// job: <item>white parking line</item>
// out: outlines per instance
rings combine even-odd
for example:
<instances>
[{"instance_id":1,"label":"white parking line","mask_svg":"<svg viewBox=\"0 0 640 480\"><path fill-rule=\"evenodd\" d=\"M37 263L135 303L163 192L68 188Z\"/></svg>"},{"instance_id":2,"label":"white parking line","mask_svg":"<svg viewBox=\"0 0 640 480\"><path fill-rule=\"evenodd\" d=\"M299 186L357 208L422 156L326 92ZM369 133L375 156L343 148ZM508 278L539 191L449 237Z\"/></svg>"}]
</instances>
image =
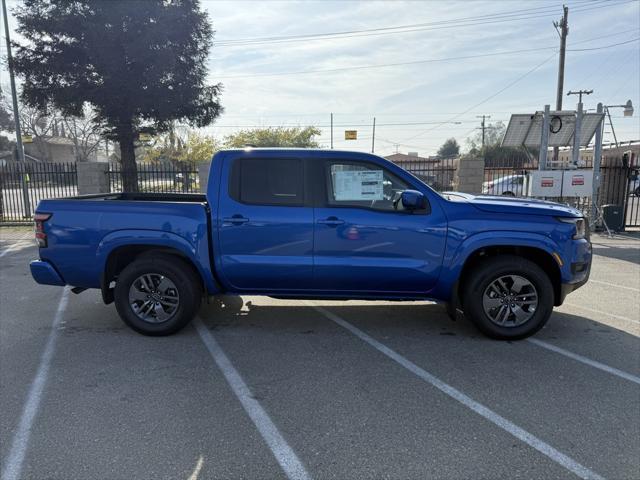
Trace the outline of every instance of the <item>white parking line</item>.
<instances>
[{"instance_id":1,"label":"white parking line","mask_svg":"<svg viewBox=\"0 0 640 480\"><path fill-rule=\"evenodd\" d=\"M16 480L20 478L23 463L27 449L33 423L38 411L44 389L46 384L52 357L54 353L58 330L68 302L69 287L65 287L61 296L45 348L42 354L36 375L33 380L22 413L17 430L14 435L9 453L4 463L1 480Z\"/></svg>"},{"instance_id":2,"label":"white parking line","mask_svg":"<svg viewBox=\"0 0 640 480\"><path fill-rule=\"evenodd\" d=\"M592 279L589 279L588 283L593 283L600 284L617 288L629 290L637 292L640 292L640 288L634 288L608 282L601 281Z\"/></svg>"},{"instance_id":3,"label":"white parking line","mask_svg":"<svg viewBox=\"0 0 640 480\"><path fill-rule=\"evenodd\" d=\"M616 319L633 323L640 324L640 320L637 320L622 316L617 315L607 312L594 309L571 303L564 302L563 306L564 305L590 312L611 317Z\"/></svg>"},{"instance_id":4,"label":"white parking line","mask_svg":"<svg viewBox=\"0 0 640 480\"><path fill-rule=\"evenodd\" d=\"M604 479L601 476L562 453L550 445L458 390L428 372L340 317L325 309L307 302L326 317L352 333L371 346L431 385L481 416L551 459L579 477L585 479Z\"/></svg>"},{"instance_id":5,"label":"white parking line","mask_svg":"<svg viewBox=\"0 0 640 480\"><path fill-rule=\"evenodd\" d=\"M561 348L541 340L533 338L529 338L527 341L538 346L565 356L585 364L640 385L640 377L634 375L588 358Z\"/></svg>"},{"instance_id":6,"label":"white parking line","mask_svg":"<svg viewBox=\"0 0 640 480\"><path fill-rule=\"evenodd\" d=\"M30 243L21 243L15 244L11 246L0 252L0 258L1 258L10 253L20 251L32 246L34 246L33 242L28 242Z\"/></svg>"},{"instance_id":7,"label":"white parking line","mask_svg":"<svg viewBox=\"0 0 640 480\"><path fill-rule=\"evenodd\" d=\"M267 444L289 480L305 480L312 478L291 447L287 443L265 410L254 397L251 391L219 345L212 334L204 325L200 319L196 318L194 322L199 335L218 367L221 371L235 395Z\"/></svg>"}]
</instances>

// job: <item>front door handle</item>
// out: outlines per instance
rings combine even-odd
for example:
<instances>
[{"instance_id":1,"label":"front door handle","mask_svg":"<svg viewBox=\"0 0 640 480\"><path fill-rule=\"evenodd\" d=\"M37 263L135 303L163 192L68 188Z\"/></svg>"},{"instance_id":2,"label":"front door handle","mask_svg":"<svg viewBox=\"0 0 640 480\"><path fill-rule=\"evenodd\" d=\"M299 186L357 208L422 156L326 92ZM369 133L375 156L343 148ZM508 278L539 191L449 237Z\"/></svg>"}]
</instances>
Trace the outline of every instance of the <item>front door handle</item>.
<instances>
[{"instance_id":1,"label":"front door handle","mask_svg":"<svg viewBox=\"0 0 640 480\"><path fill-rule=\"evenodd\" d=\"M318 222L317 223L326 225L331 227L335 227L339 225L345 224L344 220L339 219L335 216L331 216L323 220L318 220Z\"/></svg>"},{"instance_id":2,"label":"front door handle","mask_svg":"<svg viewBox=\"0 0 640 480\"><path fill-rule=\"evenodd\" d=\"M228 223L230 223L236 225L240 225L249 222L249 219L239 214L236 214L231 217L223 218L223 222Z\"/></svg>"}]
</instances>

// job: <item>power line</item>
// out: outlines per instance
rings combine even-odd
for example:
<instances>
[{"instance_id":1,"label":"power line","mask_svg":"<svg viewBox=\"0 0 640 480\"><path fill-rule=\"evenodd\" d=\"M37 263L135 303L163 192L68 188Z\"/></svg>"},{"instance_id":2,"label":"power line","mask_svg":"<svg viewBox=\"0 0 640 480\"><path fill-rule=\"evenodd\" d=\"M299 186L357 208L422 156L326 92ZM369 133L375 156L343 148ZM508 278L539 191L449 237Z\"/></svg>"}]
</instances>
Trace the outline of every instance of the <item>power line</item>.
<instances>
[{"instance_id":1,"label":"power line","mask_svg":"<svg viewBox=\"0 0 640 480\"><path fill-rule=\"evenodd\" d=\"M328 69L305 70L284 72L262 73L235 75L223 75L216 78L221 79L246 78L264 77L285 76L326 73L333 73L343 71L383 68L421 64L472 59L532 52L557 49L556 45L529 49L505 51L482 54L478 54L434 59L427 59L412 61L381 64L355 66L351 67L340 67ZM616 43L608 45L584 49L584 51L598 50L605 49L634 42L640 39L640 37L628 41ZM575 49L571 51L581 51Z\"/></svg>"},{"instance_id":2,"label":"power line","mask_svg":"<svg viewBox=\"0 0 640 480\"><path fill-rule=\"evenodd\" d=\"M486 98L477 104L471 107L460 114L450 118L446 121L426 130L420 134L410 137L404 140L409 140L416 138L445 124L456 119L478 107L500 94L539 68L553 58L555 53L549 57L504 87L494 94ZM618 45L640 40L640 37L633 40L598 48L598 49L607 48Z\"/></svg>"},{"instance_id":3,"label":"power line","mask_svg":"<svg viewBox=\"0 0 640 480\"><path fill-rule=\"evenodd\" d=\"M405 139L406 140L411 140L423 135L428 132L438 128L447 123L455 120L461 116L471 111L489 101L520 81L530 74L555 57L555 51L553 54L505 86L493 94L487 97L478 103L469 108L460 114L456 115L441 123L431 128L426 130L421 133Z\"/></svg>"},{"instance_id":4,"label":"power line","mask_svg":"<svg viewBox=\"0 0 640 480\"><path fill-rule=\"evenodd\" d=\"M274 125L212 125L212 127L217 128L274 128L300 127L302 122L298 123L286 123ZM439 124L442 122L433 121L431 122L402 122L380 123L375 124L379 127L386 126L400 126L423 125L432 125ZM371 127L371 123L343 123L341 124L334 124L333 127ZM311 124L308 126L313 126L319 128L329 128L331 124ZM469 121L461 121L457 122L449 122L455 124L469 123Z\"/></svg>"},{"instance_id":5,"label":"power line","mask_svg":"<svg viewBox=\"0 0 640 480\"><path fill-rule=\"evenodd\" d=\"M217 46L242 46L314 41L321 40L331 40L347 38L385 35L430 30L437 30L445 28L453 28L515 21L555 16L556 6L546 6L494 14L489 14L430 22L389 27L310 34L266 37L256 37L222 40L213 43ZM630 0L614 3L604 0L580 4L574 11L579 12L616 6L634 1Z\"/></svg>"},{"instance_id":6,"label":"power line","mask_svg":"<svg viewBox=\"0 0 640 480\"><path fill-rule=\"evenodd\" d=\"M617 43L605 46L589 48L577 49L567 49L567 51L586 51L599 50L616 46L628 44L640 40L640 36L636 38L626 41Z\"/></svg>"}]
</instances>

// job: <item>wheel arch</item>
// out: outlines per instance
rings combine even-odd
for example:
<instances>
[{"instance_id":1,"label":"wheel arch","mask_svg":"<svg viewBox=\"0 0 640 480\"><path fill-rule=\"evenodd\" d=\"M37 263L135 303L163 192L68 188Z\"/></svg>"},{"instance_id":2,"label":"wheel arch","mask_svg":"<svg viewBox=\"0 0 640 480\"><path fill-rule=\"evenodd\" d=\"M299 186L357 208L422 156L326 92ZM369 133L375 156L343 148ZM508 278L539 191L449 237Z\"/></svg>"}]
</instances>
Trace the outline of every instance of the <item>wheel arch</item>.
<instances>
[{"instance_id":1,"label":"wheel arch","mask_svg":"<svg viewBox=\"0 0 640 480\"><path fill-rule=\"evenodd\" d=\"M174 256L192 268L200 279L203 291L211 293L218 291L218 287L210 272L206 271L196 257L197 250L193 247L183 238L169 232L144 231L140 232L120 231L117 235L103 240L98 247L97 255L99 263L103 266L100 281L100 287L103 299L106 304L113 302L113 290L111 284L125 266L143 255L158 254Z\"/></svg>"},{"instance_id":2,"label":"wheel arch","mask_svg":"<svg viewBox=\"0 0 640 480\"><path fill-rule=\"evenodd\" d=\"M469 273L479 264L492 257L503 255L515 255L531 261L539 266L549 277L553 285L554 299L554 305L557 306L561 304L561 273L560 268L551 253L542 248L524 245L486 245L478 248L472 251L466 258L460 271L459 280L454 286L454 290L452 293L456 298L463 299L465 290L465 280L469 277Z\"/></svg>"}]
</instances>

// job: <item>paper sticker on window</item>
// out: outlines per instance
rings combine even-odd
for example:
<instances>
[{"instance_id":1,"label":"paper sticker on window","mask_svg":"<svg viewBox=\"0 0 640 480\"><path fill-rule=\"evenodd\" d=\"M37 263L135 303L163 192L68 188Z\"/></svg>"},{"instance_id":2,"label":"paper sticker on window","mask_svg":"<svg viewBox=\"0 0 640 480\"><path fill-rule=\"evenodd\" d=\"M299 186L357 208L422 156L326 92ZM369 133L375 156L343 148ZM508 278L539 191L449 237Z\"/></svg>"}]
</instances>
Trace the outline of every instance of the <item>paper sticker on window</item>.
<instances>
[{"instance_id":1,"label":"paper sticker on window","mask_svg":"<svg viewBox=\"0 0 640 480\"><path fill-rule=\"evenodd\" d=\"M361 171L339 171L333 172L334 178L334 198L338 201L363 200L383 200L383 170L363 170Z\"/></svg>"}]
</instances>

